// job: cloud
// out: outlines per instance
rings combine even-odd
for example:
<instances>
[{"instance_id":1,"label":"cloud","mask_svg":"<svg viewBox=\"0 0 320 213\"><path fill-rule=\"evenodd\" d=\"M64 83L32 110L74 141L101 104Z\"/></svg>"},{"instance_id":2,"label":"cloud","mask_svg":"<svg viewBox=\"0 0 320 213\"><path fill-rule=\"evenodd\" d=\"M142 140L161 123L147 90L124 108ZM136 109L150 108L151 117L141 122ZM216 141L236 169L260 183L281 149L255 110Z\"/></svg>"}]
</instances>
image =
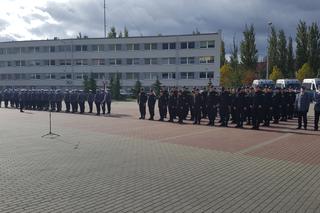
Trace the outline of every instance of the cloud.
<instances>
[{"instance_id":1,"label":"cloud","mask_svg":"<svg viewBox=\"0 0 320 213\"><path fill-rule=\"evenodd\" d=\"M267 1L263 0L244 0L240 1L232 0L164 0L160 1L154 0L107 0L107 27L114 26L119 30L123 30L124 26L128 27L130 35L134 35L181 34L190 33L197 28L201 32L215 32L222 28L227 51L229 51L232 43L232 38L235 34L238 42L242 40L242 34L245 24L254 24L256 32L257 46L260 54L264 55L266 51L266 44L268 32L268 22L272 22L277 29L284 29L288 36L295 36L296 28L299 19L305 20L309 24L314 21L320 20L320 1L316 0L271 0ZM80 32L91 37L103 37L103 0L44 0L37 4L30 0L19 1L15 0L7 4L11 6L6 10L1 11L0 20L6 20L9 16L12 21L3 33L16 39L41 39L52 38L56 36L61 37L74 37ZM23 35L18 38L17 34ZM19 4L19 7L13 4ZM2 25L0 21L0 30Z\"/></svg>"}]
</instances>

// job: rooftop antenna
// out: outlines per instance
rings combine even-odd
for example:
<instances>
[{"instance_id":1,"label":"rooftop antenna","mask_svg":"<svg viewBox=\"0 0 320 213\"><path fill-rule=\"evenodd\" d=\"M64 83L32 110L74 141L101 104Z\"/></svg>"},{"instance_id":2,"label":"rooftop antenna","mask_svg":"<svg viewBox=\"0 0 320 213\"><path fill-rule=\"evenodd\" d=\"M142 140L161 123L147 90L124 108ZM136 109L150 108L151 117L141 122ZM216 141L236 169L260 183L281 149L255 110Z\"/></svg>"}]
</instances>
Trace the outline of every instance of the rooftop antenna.
<instances>
[{"instance_id":1,"label":"rooftop antenna","mask_svg":"<svg viewBox=\"0 0 320 213\"><path fill-rule=\"evenodd\" d=\"M107 37L106 26L106 0L104 0L104 37Z\"/></svg>"}]
</instances>

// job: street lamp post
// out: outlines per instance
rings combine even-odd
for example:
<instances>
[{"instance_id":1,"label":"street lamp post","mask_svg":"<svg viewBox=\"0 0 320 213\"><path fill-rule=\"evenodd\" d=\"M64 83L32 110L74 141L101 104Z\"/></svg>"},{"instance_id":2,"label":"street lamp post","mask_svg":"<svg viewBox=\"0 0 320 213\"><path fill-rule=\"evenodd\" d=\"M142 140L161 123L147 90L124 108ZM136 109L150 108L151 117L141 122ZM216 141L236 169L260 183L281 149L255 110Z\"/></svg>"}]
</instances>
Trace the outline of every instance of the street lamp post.
<instances>
[{"instance_id":1,"label":"street lamp post","mask_svg":"<svg viewBox=\"0 0 320 213\"><path fill-rule=\"evenodd\" d=\"M272 25L272 22L268 22L268 29L267 44L267 60L266 75L266 79L269 79L269 46L268 41L270 34L270 29Z\"/></svg>"}]
</instances>

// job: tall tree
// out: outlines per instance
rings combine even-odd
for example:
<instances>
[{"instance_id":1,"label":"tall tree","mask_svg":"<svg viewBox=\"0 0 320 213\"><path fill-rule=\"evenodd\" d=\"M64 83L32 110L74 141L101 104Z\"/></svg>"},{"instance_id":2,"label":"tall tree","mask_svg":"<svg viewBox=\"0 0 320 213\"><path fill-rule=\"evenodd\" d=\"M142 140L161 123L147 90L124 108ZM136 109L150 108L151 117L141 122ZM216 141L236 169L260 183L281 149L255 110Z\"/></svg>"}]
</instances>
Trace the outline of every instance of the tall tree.
<instances>
[{"instance_id":1,"label":"tall tree","mask_svg":"<svg viewBox=\"0 0 320 213\"><path fill-rule=\"evenodd\" d=\"M108 34L108 38L116 38L117 37L116 28L113 26L112 26Z\"/></svg>"},{"instance_id":2,"label":"tall tree","mask_svg":"<svg viewBox=\"0 0 320 213\"><path fill-rule=\"evenodd\" d=\"M255 32L253 24L251 24L249 28L246 24L243 34L244 38L241 43L240 46L240 52L241 62L244 66L246 69L253 70L253 72L256 68L258 57L257 53L258 53L256 46L255 36Z\"/></svg>"},{"instance_id":3,"label":"tall tree","mask_svg":"<svg viewBox=\"0 0 320 213\"><path fill-rule=\"evenodd\" d=\"M236 71L239 63L238 56L238 46L235 39L235 35L233 38L233 44L231 49L230 64L233 70Z\"/></svg>"},{"instance_id":4,"label":"tall tree","mask_svg":"<svg viewBox=\"0 0 320 213\"><path fill-rule=\"evenodd\" d=\"M290 36L288 40L287 55L287 68L288 78L294 78L295 76L295 70L294 59L293 50L292 37Z\"/></svg>"},{"instance_id":5,"label":"tall tree","mask_svg":"<svg viewBox=\"0 0 320 213\"><path fill-rule=\"evenodd\" d=\"M280 69L276 66L274 66L270 75L269 78L270 79L274 81L276 81L278 79L282 79L284 77L283 74Z\"/></svg>"},{"instance_id":6,"label":"tall tree","mask_svg":"<svg viewBox=\"0 0 320 213\"><path fill-rule=\"evenodd\" d=\"M157 78L153 85L152 86L157 96L158 95L160 94L161 86L162 83L159 81L158 76Z\"/></svg>"},{"instance_id":7,"label":"tall tree","mask_svg":"<svg viewBox=\"0 0 320 213\"><path fill-rule=\"evenodd\" d=\"M278 44L278 53L279 57L278 66L277 66L283 74L284 77L287 78L289 77L289 74L287 68L287 44L285 32L282 30L279 31Z\"/></svg>"},{"instance_id":8,"label":"tall tree","mask_svg":"<svg viewBox=\"0 0 320 213\"><path fill-rule=\"evenodd\" d=\"M226 54L225 49L225 43L222 39L221 46L221 52L220 63L220 67L222 67L225 63L226 62L225 55Z\"/></svg>"},{"instance_id":9,"label":"tall tree","mask_svg":"<svg viewBox=\"0 0 320 213\"><path fill-rule=\"evenodd\" d=\"M129 32L126 26L125 25L124 32L124 37L127 38L129 37Z\"/></svg>"},{"instance_id":10,"label":"tall tree","mask_svg":"<svg viewBox=\"0 0 320 213\"><path fill-rule=\"evenodd\" d=\"M307 63L306 63L298 70L297 74L297 78L298 80L303 81L303 79L310 78L314 77L313 76L313 74L311 66Z\"/></svg>"},{"instance_id":11,"label":"tall tree","mask_svg":"<svg viewBox=\"0 0 320 213\"><path fill-rule=\"evenodd\" d=\"M122 38L123 36L122 31L120 31L118 37L118 38Z\"/></svg>"},{"instance_id":12,"label":"tall tree","mask_svg":"<svg viewBox=\"0 0 320 213\"><path fill-rule=\"evenodd\" d=\"M279 56L278 51L278 39L276 30L274 26L272 26L271 29L271 33L268 40L268 58L269 68L268 73L272 73L271 72L273 68L273 67L278 65Z\"/></svg>"},{"instance_id":13,"label":"tall tree","mask_svg":"<svg viewBox=\"0 0 320 213\"><path fill-rule=\"evenodd\" d=\"M300 69L308 60L308 31L306 22L305 22L301 20L300 21L297 28L296 39L297 46L296 51L296 70Z\"/></svg>"},{"instance_id":14,"label":"tall tree","mask_svg":"<svg viewBox=\"0 0 320 213\"><path fill-rule=\"evenodd\" d=\"M308 62L314 74L314 76L317 76L319 68L320 68L320 60L319 62L320 56L320 45L319 47L320 41L320 34L319 29L317 23L313 22L308 31Z\"/></svg>"}]
</instances>

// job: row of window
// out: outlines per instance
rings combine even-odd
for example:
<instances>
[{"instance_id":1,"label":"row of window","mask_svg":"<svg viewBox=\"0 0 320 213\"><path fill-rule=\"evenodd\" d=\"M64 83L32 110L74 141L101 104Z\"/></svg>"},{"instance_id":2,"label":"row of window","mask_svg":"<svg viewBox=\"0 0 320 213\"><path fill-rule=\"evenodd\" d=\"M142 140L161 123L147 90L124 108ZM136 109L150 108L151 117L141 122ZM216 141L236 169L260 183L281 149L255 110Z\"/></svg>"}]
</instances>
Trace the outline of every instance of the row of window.
<instances>
[{"instance_id":1,"label":"row of window","mask_svg":"<svg viewBox=\"0 0 320 213\"><path fill-rule=\"evenodd\" d=\"M64 45L66 44L55 46L36 46L24 47L4 48L0 48L0 55L7 54L11 54L42 53L67 52L73 52L71 51L80 52L86 52L90 51L94 52L115 51L127 51L150 50L172 50L180 48L181 49L189 49L202 48L200 49L209 48L215 48L215 40L207 41L193 42L195 41L177 43L173 42L167 43L147 43L139 44L141 43L121 44L114 44L104 45L100 44L88 45Z\"/></svg>"},{"instance_id":2,"label":"row of window","mask_svg":"<svg viewBox=\"0 0 320 213\"><path fill-rule=\"evenodd\" d=\"M117 75L120 79L125 80L154 80L158 79L169 80L176 79L177 75L176 73L169 72L161 73L147 72L145 73L118 73L120 74L114 73L91 73L92 77L97 80L111 79ZM26 74L22 74L0 74L0 80L24 80L47 79L55 80L72 79L72 73L52 73L42 74L38 73ZM214 79L214 72L201 72L197 73L193 72L182 72L177 74L180 75L180 79ZM81 80L89 75L85 73L74 73L74 79Z\"/></svg>"},{"instance_id":3,"label":"row of window","mask_svg":"<svg viewBox=\"0 0 320 213\"><path fill-rule=\"evenodd\" d=\"M143 58L145 59L136 58L120 59L114 58L106 60L107 59L77 59L69 60L71 59L64 60L66 59L56 60L30 60L24 61L26 60L6 61L0 61L0 67L13 67L36 66L54 66L89 65L120 65L155 65L159 64L164 65L168 65L166 64L172 65L177 64L177 58L172 57L170 58ZM214 64L214 56L203 56L201 57L184 57L178 58L178 64L195 64L197 63L202 64Z\"/></svg>"}]
</instances>

